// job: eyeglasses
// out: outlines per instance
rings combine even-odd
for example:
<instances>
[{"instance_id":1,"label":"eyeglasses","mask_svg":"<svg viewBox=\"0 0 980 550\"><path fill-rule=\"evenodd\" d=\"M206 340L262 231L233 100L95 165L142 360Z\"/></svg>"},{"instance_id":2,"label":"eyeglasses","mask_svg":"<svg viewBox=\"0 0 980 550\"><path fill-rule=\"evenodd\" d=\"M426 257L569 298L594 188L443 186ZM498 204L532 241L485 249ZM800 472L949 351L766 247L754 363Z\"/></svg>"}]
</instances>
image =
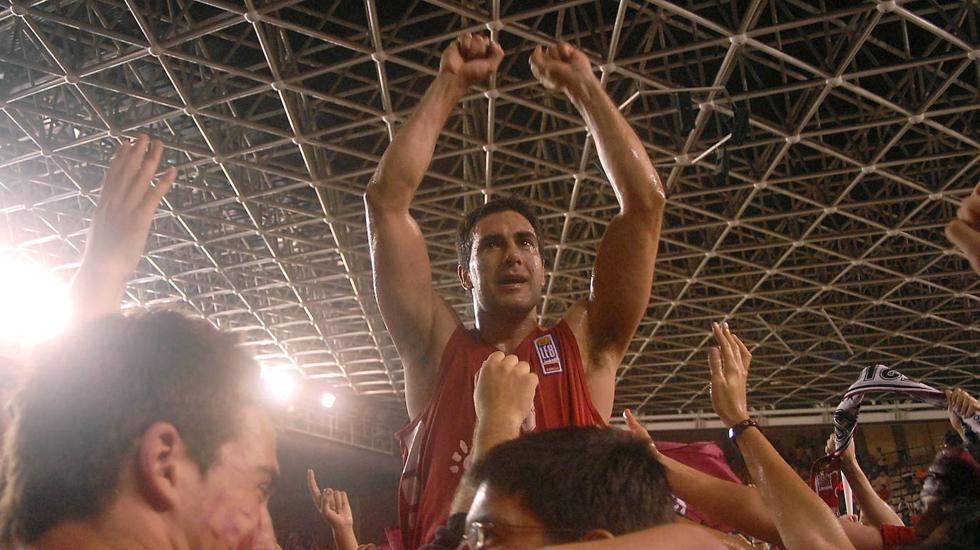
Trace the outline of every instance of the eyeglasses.
<instances>
[{"instance_id":1,"label":"eyeglasses","mask_svg":"<svg viewBox=\"0 0 980 550\"><path fill-rule=\"evenodd\" d=\"M553 528L515 525L493 522L472 522L468 525L464 539L470 550L483 550L499 543L499 538L509 532L536 532L548 534L557 533L582 533L580 529L562 528Z\"/></svg>"}]
</instances>

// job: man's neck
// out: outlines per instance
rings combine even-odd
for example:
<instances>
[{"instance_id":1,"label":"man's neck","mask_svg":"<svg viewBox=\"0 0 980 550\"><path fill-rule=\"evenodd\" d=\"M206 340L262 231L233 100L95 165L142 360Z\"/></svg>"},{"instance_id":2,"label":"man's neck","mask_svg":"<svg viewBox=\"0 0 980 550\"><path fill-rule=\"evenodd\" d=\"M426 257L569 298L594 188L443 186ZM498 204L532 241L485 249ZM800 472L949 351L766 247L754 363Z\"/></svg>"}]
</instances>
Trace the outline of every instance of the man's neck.
<instances>
[{"instance_id":1,"label":"man's neck","mask_svg":"<svg viewBox=\"0 0 980 550\"><path fill-rule=\"evenodd\" d=\"M536 308L531 310L523 317L508 316L499 314L493 314L484 310L476 309L476 328L481 338L487 343L505 353L513 353L527 335L538 327L538 316Z\"/></svg>"},{"instance_id":2,"label":"man's neck","mask_svg":"<svg viewBox=\"0 0 980 550\"><path fill-rule=\"evenodd\" d=\"M63 521L44 533L31 547L37 550L118 550L171 548L172 544L159 522L152 521L152 515L137 514L128 514L125 518L118 515L110 505L110 510L100 518L92 521L78 520Z\"/></svg>"}]
</instances>

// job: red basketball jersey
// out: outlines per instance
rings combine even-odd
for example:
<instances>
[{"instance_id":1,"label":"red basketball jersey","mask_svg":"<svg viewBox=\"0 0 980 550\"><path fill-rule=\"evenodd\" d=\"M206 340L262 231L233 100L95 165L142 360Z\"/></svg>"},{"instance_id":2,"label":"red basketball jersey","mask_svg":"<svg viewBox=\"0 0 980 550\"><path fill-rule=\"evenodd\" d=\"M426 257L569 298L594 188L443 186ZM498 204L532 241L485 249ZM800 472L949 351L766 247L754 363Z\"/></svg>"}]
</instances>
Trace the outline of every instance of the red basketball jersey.
<instances>
[{"instance_id":1,"label":"red basketball jersey","mask_svg":"<svg viewBox=\"0 0 980 550\"><path fill-rule=\"evenodd\" d=\"M405 466L400 480L399 501L400 524L407 549L415 549L433 539L435 529L446 521L452 498L462 476L471 463L472 437L476 418L473 397L475 375L487 357L497 349L483 341L475 330L468 330L461 324L456 329L444 349L432 395L425 409L398 433ZM540 379L534 401L535 431L568 426L606 425L592 403L576 339L566 322L562 321L550 329L538 328L525 338L515 351L515 355L529 363Z\"/></svg>"}]
</instances>

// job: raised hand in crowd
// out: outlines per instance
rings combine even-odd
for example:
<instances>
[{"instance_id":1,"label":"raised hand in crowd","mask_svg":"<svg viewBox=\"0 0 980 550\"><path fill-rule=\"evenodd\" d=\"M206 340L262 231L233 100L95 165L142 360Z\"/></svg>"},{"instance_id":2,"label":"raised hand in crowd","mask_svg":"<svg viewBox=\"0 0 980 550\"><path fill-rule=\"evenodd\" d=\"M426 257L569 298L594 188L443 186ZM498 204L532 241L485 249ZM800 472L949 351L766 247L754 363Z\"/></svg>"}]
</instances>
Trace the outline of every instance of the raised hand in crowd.
<instances>
[{"instance_id":1,"label":"raised hand in crowd","mask_svg":"<svg viewBox=\"0 0 980 550\"><path fill-rule=\"evenodd\" d=\"M471 458L474 462L496 445L518 437L526 420L533 415L534 396L539 381L527 362L521 360L515 355L507 355L499 351L491 354L484 362L477 374L474 384L474 403L477 419L473 434ZM470 507L476 489L465 477L457 489L451 507L451 513L465 513Z\"/></svg>"},{"instance_id":2,"label":"raised hand in crowd","mask_svg":"<svg viewBox=\"0 0 980 550\"><path fill-rule=\"evenodd\" d=\"M860 467L855 454L853 437L848 444L840 454L841 468L853 490L853 494L862 512L864 522L871 526L878 527L885 525L903 526L904 524L900 517L889 504L880 497ZM832 432L828 439L825 450L828 455L833 453L837 445L835 436Z\"/></svg>"},{"instance_id":3,"label":"raised hand in crowd","mask_svg":"<svg viewBox=\"0 0 980 550\"><path fill-rule=\"evenodd\" d=\"M856 457L854 449L854 439L852 438L848 443L848 444L840 454L839 457L841 461L856 462ZM833 454L836 449L836 438L834 433L831 433L827 441L825 448L825 453L829 455Z\"/></svg>"},{"instance_id":4,"label":"raised hand in crowd","mask_svg":"<svg viewBox=\"0 0 980 550\"><path fill-rule=\"evenodd\" d=\"M339 550L358 550L372 545L359 545L353 527L353 515L347 493L342 491L329 488L319 489L313 469L307 469L307 476L308 488L317 510L321 516L332 528L335 546Z\"/></svg>"},{"instance_id":5,"label":"raised hand in crowd","mask_svg":"<svg viewBox=\"0 0 980 550\"><path fill-rule=\"evenodd\" d=\"M711 395L713 405L722 422L738 431L733 437L744 459L750 474L757 483L758 491L770 512L784 546L790 549L841 549L854 548L831 511L780 456L756 425L744 423L749 420L746 391L751 353L738 337L731 333L727 323L714 323L712 329L718 346L710 351Z\"/></svg>"},{"instance_id":6,"label":"raised hand in crowd","mask_svg":"<svg viewBox=\"0 0 980 550\"><path fill-rule=\"evenodd\" d=\"M504 56L504 52L499 44L488 37L467 32L463 34L444 51L440 64L440 72L455 76L464 89L482 82L496 72Z\"/></svg>"},{"instance_id":7,"label":"raised hand in crowd","mask_svg":"<svg viewBox=\"0 0 980 550\"><path fill-rule=\"evenodd\" d=\"M948 223L945 230L947 237L965 254L975 272L980 276L980 184L978 184L971 195L963 200L957 212L957 217Z\"/></svg>"},{"instance_id":8,"label":"raised hand in crowd","mask_svg":"<svg viewBox=\"0 0 980 550\"><path fill-rule=\"evenodd\" d=\"M477 374L474 390L474 401L477 419L477 424L474 431L473 452L475 460L495 445L520 435L521 427L532 413L535 392L538 384L537 375L531 372L530 365L524 361L520 361L516 355L507 355L498 351L489 356Z\"/></svg>"},{"instance_id":9,"label":"raised hand in crowd","mask_svg":"<svg viewBox=\"0 0 980 550\"><path fill-rule=\"evenodd\" d=\"M731 427L749 418L747 410L747 374L751 359L750 352L741 340L730 333L727 323L720 325L716 323L713 328L716 339L721 346L709 348L709 364L711 375L710 395L715 412L727 427Z\"/></svg>"},{"instance_id":10,"label":"raised hand in crowd","mask_svg":"<svg viewBox=\"0 0 980 550\"><path fill-rule=\"evenodd\" d=\"M636 439L649 443L652 453L656 456L662 456L654 443L652 437L645 427L638 421L633 413L630 409L624 409L623 416L628 429Z\"/></svg>"},{"instance_id":11,"label":"raised hand in crowd","mask_svg":"<svg viewBox=\"0 0 980 550\"><path fill-rule=\"evenodd\" d=\"M134 142L122 142L103 179L99 200L93 216L81 265L72 282L71 295L74 324L117 312L128 280L142 255L155 212L162 198L170 189L177 175L176 169L172 166L162 173L153 186L154 176L163 157L163 144L157 140L151 140L142 133Z\"/></svg>"},{"instance_id":12,"label":"raised hand in crowd","mask_svg":"<svg viewBox=\"0 0 980 550\"><path fill-rule=\"evenodd\" d=\"M948 403L948 413L951 425L963 438L965 433L962 423L961 418L968 418L973 416L980 412L980 400L976 399L960 388L956 388L951 390L946 390L946 395Z\"/></svg>"}]
</instances>

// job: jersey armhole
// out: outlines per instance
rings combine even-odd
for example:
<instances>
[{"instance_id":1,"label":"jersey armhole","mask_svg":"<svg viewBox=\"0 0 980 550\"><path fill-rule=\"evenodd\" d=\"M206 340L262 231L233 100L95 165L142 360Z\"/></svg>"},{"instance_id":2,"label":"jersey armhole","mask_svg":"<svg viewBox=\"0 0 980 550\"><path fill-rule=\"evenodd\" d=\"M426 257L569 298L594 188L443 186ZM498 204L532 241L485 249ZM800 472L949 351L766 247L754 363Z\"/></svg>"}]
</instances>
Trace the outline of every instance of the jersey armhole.
<instances>
[{"instance_id":1,"label":"jersey armhole","mask_svg":"<svg viewBox=\"0 0 980 550\"><path fill-rule=\"evenodd\" d=\"M611 426L600 414L593 403L591 391L588 385L587 373L585 371L585 363L582 357L577 338L565 318L563 318L551 328L556 332L560 333L561 337L567 337L571 345L572 352L576 355L577 361L570 362L577 371L575 375L583 386L587 406L595 421L600 426L609 428Z\"/></svg>"},{"instance_id":2,"label":"jersey armhole","mask_svg":"<svg viewBox=\"0 0 980 550\"><path fill-rule=\"evenodd\" d=\"M441 354L432 393L428 401L421 411L414 417L412 418L400 429L395 434L398 439L402 441L402 436L410 433L420 421L428 415L434 403L442 393L446 378L446 371L449 367L447 357L447 353L451 346L456 345L459 340L466 337L467 329L461 321L454 330L447 342Z\"/></svg>"}]
</instances>

